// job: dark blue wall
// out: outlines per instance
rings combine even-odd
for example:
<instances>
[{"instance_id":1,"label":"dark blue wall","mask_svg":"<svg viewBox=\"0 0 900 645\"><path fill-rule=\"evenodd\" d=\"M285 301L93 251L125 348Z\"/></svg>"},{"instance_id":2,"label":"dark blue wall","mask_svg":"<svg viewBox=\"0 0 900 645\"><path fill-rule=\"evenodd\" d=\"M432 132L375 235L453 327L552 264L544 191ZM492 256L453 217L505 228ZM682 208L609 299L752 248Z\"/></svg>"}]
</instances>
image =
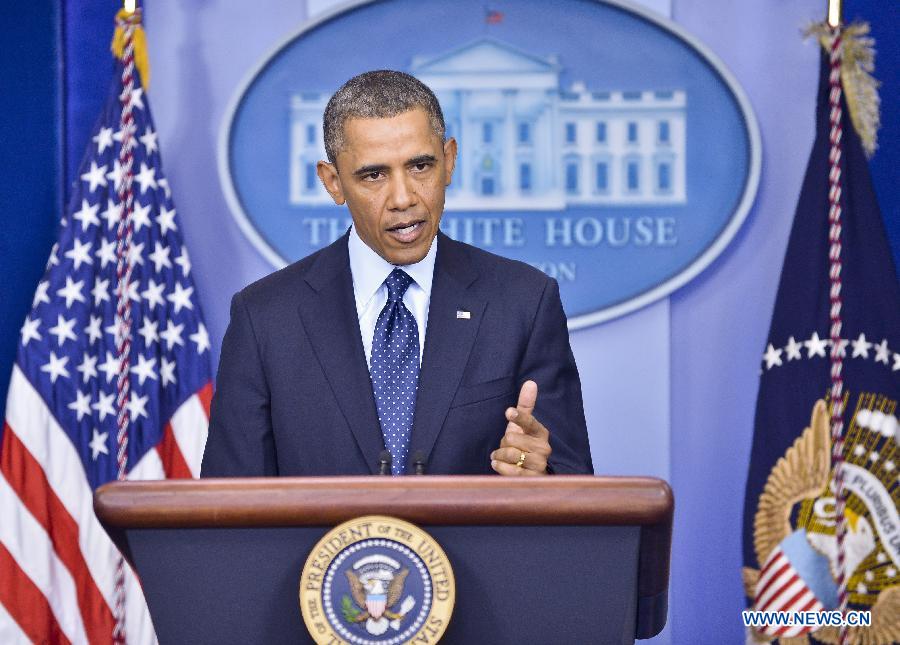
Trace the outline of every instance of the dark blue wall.
<instances>
[{"instance_id":1,"label":"dark blue wall","mask_svg":"<svg viewBox=\"0 0 900 645\"><path fill-rule=\"evenodd\" d=\"M61 120L59 5L51 0L34 0L30 2L0 2L0 89L0 179L0 414L4 410L9 378L19 339L19 330L30 307L35 287L40 278L51 247L55 224L60 210Z\"/></svg>"},{"instance_id":2,"label":"dark blue wall","mask_svg":"<svg viewBox=\"0 0 900 645\"><path fill-rule=\"evenodd\" d=\"M19 339L19 331L50 252L58 220L107 91L113 64L109 48L113 33L114 15L122 3L111 0L38 1L20 3L0 2L0 88L0 178L0 355L0 416L4 411L8 382Z\"/></svg>"},{"instance_id":3,"label":"dark blue wall","mask_svg":"<svg viewBox=\"0 0 900 645\"><path fill-rule=\"evenodd\" d=\"M872 176L893 254L898 276L900 276L900 182L897 177L900 166L900 3L881 0L845 0L844 11L848 22L857 19L869 22L876 45L876 65L875 76L882 84L880 89L882 126L879 132L880 147L870 163Z\"/></svg>"},{"instance_id":4,"label":"dark blue wall","mask_svg":"<svg viewBox=\"0 0 900 645\"><path fill-rule=\"evenodd\" d=\"M93 127L99 117L110 84L113 64L110 46L114 30L115 14L122 6L121 0L66 0L62 4L64 30L62 39L65 59L63 82L65 86L65 109L66 125L63 142L65 197L69 196L72 183L89 141Z\"/></svg>"}]
</instances>

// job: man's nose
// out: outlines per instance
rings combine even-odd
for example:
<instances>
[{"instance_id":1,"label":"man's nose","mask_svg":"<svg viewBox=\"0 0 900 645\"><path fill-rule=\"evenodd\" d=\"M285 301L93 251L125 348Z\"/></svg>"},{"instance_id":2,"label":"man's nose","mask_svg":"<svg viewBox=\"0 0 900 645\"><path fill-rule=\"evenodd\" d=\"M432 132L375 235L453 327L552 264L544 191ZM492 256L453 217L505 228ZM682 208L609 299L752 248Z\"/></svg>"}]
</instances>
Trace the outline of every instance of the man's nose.
<instances>
[{"instance_id":1,"label":"man's nose","mask_svg":"<svg viewBox=\"0 0 900 645\"><path fill-rule=\"evenodd\" d=\"M397 173L391 178L389 199L388 206L391 210L404 211L417 204L417 199L413 180L405 173Z\"/></svg>"}]
</instances>

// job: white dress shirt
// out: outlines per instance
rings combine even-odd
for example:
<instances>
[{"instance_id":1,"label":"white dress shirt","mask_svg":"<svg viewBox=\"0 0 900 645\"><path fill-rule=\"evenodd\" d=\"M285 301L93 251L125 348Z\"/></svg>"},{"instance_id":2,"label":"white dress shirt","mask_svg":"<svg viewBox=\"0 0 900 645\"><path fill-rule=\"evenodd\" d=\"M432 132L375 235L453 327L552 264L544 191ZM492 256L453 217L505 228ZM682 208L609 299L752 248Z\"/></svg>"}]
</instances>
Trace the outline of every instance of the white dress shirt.
<instances>
[{"instance_id":1,"label":"white dress shirt","mask_svg":"<svg viewBox=\"0 0 900 645\"><path fill-rule=\"evenodd\" d=\"M416 319L419 339L419 360L421 364L424 349L425 337L437 247L437 236L433 241L427 254L419 263L397 267L388 262L363 242L353 227L351 227L348 246L350 267L352 276L356 308L367 363L371 370L371 356L374 333L378 317L387 301L388 293L384 281L395 268L402 268L413 280L404 295L403 302Z\"/></svg>"}]
</instances>

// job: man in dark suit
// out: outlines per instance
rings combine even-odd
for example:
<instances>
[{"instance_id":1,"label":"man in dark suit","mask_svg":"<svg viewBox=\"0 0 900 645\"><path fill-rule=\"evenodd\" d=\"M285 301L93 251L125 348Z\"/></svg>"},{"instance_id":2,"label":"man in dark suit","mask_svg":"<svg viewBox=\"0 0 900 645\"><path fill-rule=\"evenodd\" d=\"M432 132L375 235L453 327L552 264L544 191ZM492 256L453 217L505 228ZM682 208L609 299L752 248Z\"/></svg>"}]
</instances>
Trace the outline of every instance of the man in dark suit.
<instances>
[{"instance_id":1,"label":"man in dark suit","mask_svg":"<svg viewBox=\"0 0 900 645\"><path fill-rule=\"evenodd\" d=\"M328 161L318 164L319 177L337 205L346 204L354 221L351 230L332 245L251 285L235 295L223 345L202 476L373 474L379 470L379 456L388 449L393 475L411 471L413 462L423 463L430 474L477 474L530 475L592 472L580 385L556 282L533 268L451 240L438 229L457 154L455 139L446 139L441 109L432 92L414 77L398 72L369 72L348 81L330 100L323 120Z\"/></svg>"}]
</instances>

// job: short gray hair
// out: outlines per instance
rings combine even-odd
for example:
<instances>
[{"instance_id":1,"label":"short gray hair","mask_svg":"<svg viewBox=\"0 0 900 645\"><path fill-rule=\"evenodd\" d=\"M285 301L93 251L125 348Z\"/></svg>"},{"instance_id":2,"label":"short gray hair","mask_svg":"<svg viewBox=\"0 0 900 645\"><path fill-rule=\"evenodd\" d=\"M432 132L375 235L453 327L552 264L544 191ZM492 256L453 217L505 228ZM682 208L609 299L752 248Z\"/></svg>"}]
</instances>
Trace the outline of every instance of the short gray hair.
<instances>
[{"instance_id":1,"label":"short gray hair","mask_svg":"<svg viewBox=\"0 0 900 645\"><path fill-rule=\"evenodd\" d=\"M338 153L344 145L344 125L349 118L390 118L416 108L422 108L428 116L434 133L443 141L445 134L445 124L440 104L431 89L410 74L391 70L378 70L363 73L348 80L330 99L324 112L323 123L325 149L328 161L334 164Z\"/></svg>"}]
</instances>

